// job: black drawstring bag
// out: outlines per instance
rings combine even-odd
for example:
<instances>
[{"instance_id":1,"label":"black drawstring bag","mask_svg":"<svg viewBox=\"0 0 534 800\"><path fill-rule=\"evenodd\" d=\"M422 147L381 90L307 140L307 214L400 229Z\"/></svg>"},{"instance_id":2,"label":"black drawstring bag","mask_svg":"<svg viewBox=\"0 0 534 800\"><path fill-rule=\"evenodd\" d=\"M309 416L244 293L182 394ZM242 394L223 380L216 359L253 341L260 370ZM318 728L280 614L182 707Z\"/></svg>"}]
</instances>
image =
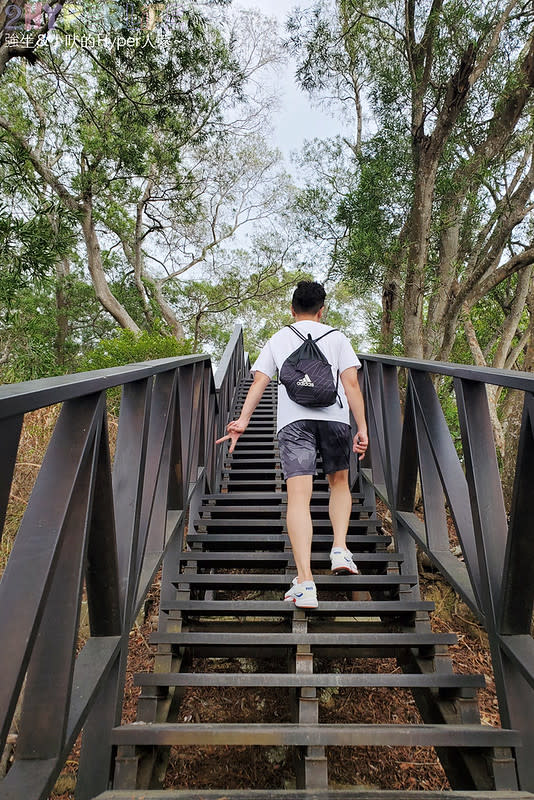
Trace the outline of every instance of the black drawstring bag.
<instances>
[{"instance_id":1,"label":"black drawstring bag","mask_svg":"<svg viewBox=\"0 0 534 800\"><path fill-rule=\"evenodd\" d=\"M308 407L327 407L333 405L337 400L342 408L342 403L338 395L339 369L335 384L331 366L317 345L318 340L339 329L332 329L314 340L310 334L306 337L290 324L288 327L302 339L303 343L285 359L280 370L279 381L285 388L290 399L299 404Z\"/></svg>"}]
</instances>

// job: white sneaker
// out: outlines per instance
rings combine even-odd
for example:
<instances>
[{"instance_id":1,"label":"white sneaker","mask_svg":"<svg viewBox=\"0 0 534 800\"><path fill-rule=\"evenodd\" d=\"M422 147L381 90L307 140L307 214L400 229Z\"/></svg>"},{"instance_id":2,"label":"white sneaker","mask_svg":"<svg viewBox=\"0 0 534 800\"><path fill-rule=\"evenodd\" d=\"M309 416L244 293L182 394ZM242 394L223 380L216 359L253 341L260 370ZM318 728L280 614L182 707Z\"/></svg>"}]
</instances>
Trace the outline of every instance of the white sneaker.
<instances>
[{"instance_id":1,"label":"white sneaker","mask_svg":"<svg viewBox=\"0 0 534 800\"><path fill-rule=\"evenodd\" d=\"M295 577L292 582L291 586L285 594L284 601L293 601L298 608L317 608L318 604L316 587L314 581L307 581L300 583L297 582L297 577Z\"/></svg>"},{"instance_id":2,"label":"white sneaker","mask_svg":"<svg viewBox=\"0 0 534 800\"><path fill-rule=\"evenodd\" d=\"M337 547L332 549L330 555L332 572L338 574L351 574L356 575L360 574L358 569L352 558L352 553L347 549Z\"/></svg>"}]
</instances>

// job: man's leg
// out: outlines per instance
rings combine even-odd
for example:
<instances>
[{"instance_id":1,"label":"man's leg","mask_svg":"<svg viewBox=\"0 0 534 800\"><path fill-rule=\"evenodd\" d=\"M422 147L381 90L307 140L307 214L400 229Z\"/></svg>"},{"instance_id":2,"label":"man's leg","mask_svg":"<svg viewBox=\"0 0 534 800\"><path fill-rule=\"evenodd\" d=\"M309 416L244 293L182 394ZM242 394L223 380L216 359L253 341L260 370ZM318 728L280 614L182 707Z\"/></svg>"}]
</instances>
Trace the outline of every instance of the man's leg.
<instances>
[{"instance_id":1,"label":"man's leg","mask_svg":"<svg viewBox=\"0 0 534 800\"><path fill-rule=\"evenodd\" d=\"M352 555L346 546L346 539L352 506L352 498L348 483L348 470L340 470L327 474L330 488L329 513L334 535L333 544L331 552L332 571L339 574L345 573L358 574L358 569L352 558Z\"/></svg>"},{"instance_id":2,"label":"man's leg","mask_svg":"<svg viewBox=\"0 0 534 800\"><path fill-rule=\"evenodd\" d=\"M352 498L348 482L348 470L340 470L327 475L330 489L329 508L329 515L333 530L334 537L333 542L333 547L346 548L346 538L352 506Z\"/></svg>"},{"instance_id":3,"label":"man's leg","mask_svg":"<svg viewBox=\"0 0 534 800\"><path fill-rule=\"evenodd\" d=\"M334 534L333 548L342 548L346 551L346 539L352 506L352 498L348 482L348 470L343 470L327 475L330 487L329 514ZM354 591L352 594L352 601L365 601L371 599L368 591Z\"/></svg>"},{"instance_id":4,"label":"man's leg","mask_svg":"<svg viewBox=\"0 0 534 800\"><path fill-rule=\"evenodd\" d=\"M310 501L312 493L313 475L299 475L287 479L287 493L288 497L287 518L288 533L291 543L297 572L298 582L309 581L313 580L311 569L311 551L313 528L310 511Z\"/></svg>"}]
</instances>

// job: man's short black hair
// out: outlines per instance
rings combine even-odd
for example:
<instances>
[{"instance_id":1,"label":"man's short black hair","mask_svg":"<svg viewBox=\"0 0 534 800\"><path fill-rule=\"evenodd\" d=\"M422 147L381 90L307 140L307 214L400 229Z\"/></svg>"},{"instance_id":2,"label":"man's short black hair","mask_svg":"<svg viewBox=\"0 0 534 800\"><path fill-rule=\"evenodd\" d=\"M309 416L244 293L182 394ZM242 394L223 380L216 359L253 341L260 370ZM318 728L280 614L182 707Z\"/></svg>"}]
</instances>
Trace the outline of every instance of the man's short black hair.
<instances>
[{"instance_id":1,"label":"man's short black hair","mask_svg":"<svg viewBox=\"0 0 534 800\"><path fill-rule=\"evenodd\" d=\"M292 307L296 313L307 313L316 314L324 305L326 294L323 285L317 282L304 280L299 282L294 292L292 300Z\"/></svg>"}]
</instances>

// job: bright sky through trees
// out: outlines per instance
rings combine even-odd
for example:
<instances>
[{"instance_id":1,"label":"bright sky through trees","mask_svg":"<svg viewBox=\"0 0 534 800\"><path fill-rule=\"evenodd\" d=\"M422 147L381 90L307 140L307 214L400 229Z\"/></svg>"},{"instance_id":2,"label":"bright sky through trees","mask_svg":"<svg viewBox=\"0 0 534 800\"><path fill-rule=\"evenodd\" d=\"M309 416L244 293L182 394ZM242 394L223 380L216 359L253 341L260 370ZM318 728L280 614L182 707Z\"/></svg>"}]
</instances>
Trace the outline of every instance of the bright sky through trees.
<instances>
[{"instance_id":1,"label":"bright sky through trees","mask_svg":"<svg viewBox=\"0 0 534 800\"><path fill-rule=\"evenodd\" d=\"M273 124L275 131L274 144L281 149L288 162L291 152L301 149L305 139L332 137L341 132L346 133L346 127L340 119L312 105L306 93L301 90L294 77L295 69L294 61L290 60L285 69L280 71L279 80L282 95L280 111L273 116ZM264 14L276 17L279 22L281 35L286 37L285 23L289 14L298 4L292 0L242 0L235 4L247 8L257 8ZM300 6L305 7L309 4L304 0Z\"/></svg>"}]
</instances>

